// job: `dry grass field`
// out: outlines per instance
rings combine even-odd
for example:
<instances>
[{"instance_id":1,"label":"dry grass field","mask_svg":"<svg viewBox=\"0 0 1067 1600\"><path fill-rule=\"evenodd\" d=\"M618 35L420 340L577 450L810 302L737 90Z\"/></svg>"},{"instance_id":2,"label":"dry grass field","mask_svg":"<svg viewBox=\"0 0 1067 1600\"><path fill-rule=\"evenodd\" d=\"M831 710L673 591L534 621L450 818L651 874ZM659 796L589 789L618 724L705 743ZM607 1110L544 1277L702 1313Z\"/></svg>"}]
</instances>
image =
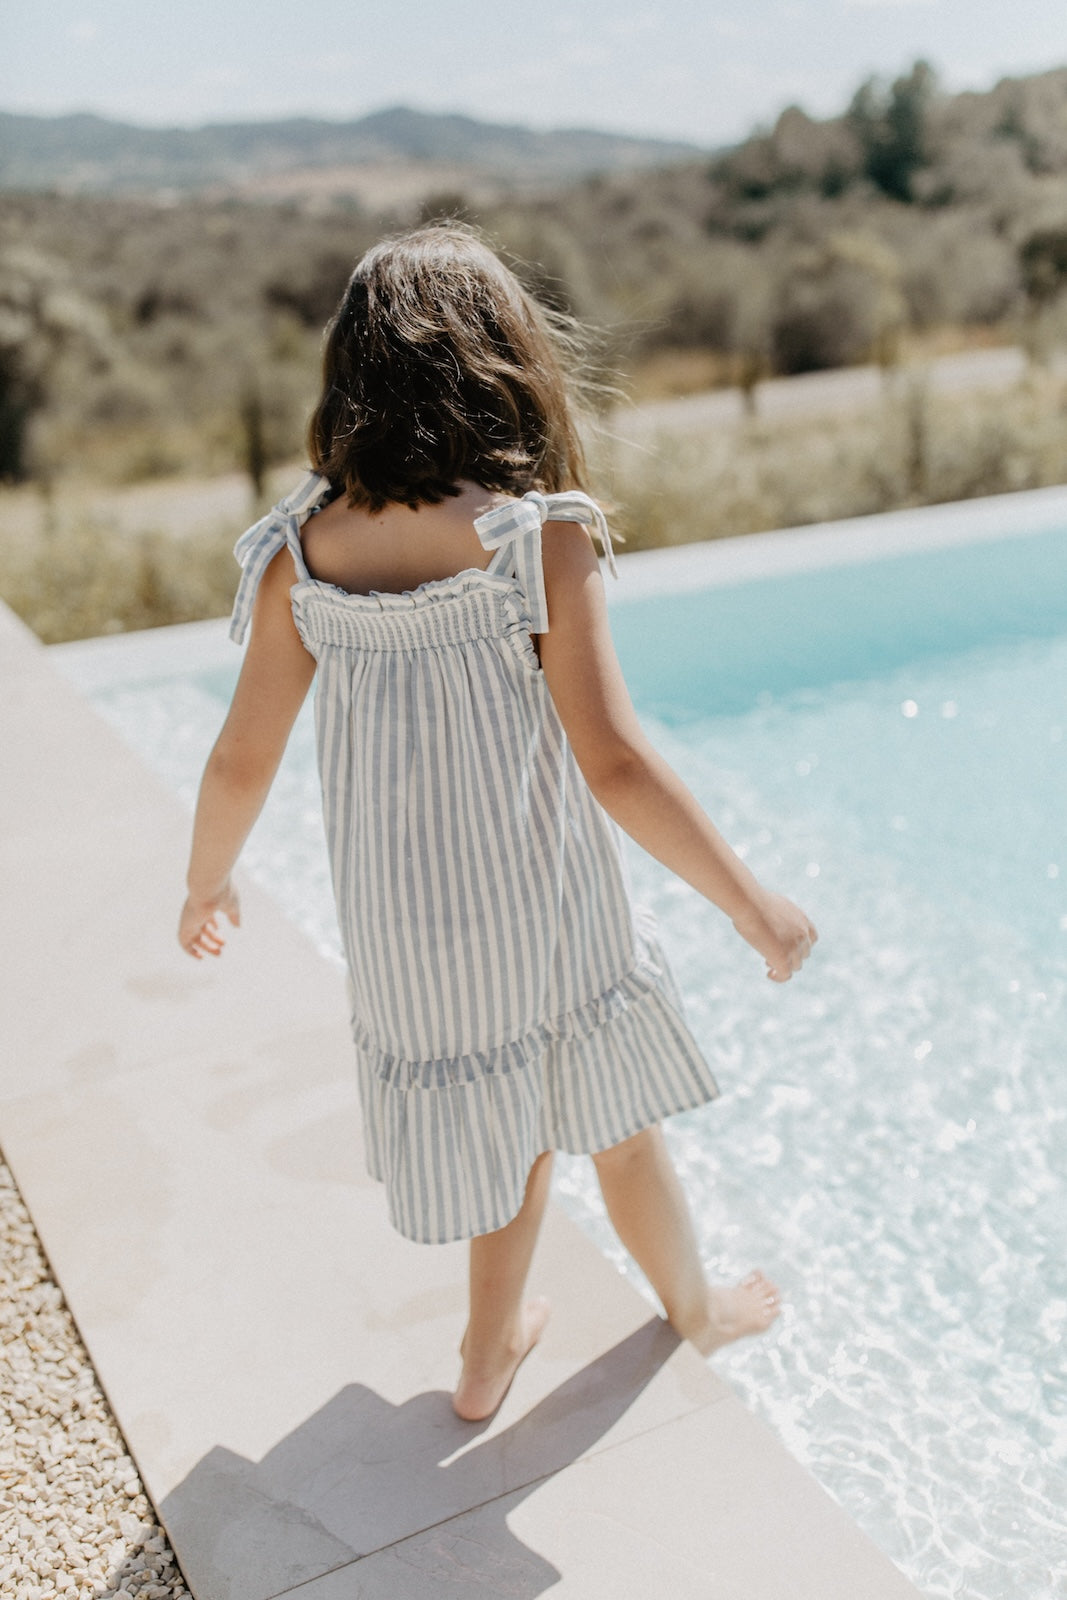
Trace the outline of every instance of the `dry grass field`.
<instances>
[{"instance_id":1,"label":"dry grass field","mask_svg":"<svg viewBox=\"0 0 1067 1600\"><path fill-rule=\"evenodd\" d=\"M1057 372L1033 367L1009 388L945 393L916 374L898 373L871 404L760 417L735 406L736 420L705 426L634 428L632 411L625 431L612 418L590 442L597 491L631 551L1044 486L1067 480L1067 379ZM231 549L238 533L300 469L296 461L269 473L263 500L254 503L247 479L233 472L207 481L177 478L124 489L66 483L48 495L31 485L0 491L0 594L47 643L224 615L229 609L238 576Z\"/></svg>"}]
</instances>

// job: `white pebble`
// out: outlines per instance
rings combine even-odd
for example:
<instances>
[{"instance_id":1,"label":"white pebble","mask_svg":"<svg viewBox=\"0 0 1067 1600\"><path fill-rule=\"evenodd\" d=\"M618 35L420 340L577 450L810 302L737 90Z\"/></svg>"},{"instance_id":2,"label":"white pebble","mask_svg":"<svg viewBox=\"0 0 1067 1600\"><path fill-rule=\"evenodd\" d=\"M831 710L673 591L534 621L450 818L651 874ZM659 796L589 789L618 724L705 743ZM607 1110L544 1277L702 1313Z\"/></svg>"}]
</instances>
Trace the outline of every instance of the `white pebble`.
<instances>
[{"instance_id":1,"label":"white pebble","mask_svg":"<svg viewBox=\"0 0 1067 1600\"><path fill-rule=\"evenodd\" d=\"M8 1170L0 1161L0 1390L5 1394L6 1426L0 1446L0 1494L8 1499L8 1514L0 1538L0 1593L24 1600L88 1600L105 1591L114 1600L190 1600L180 1576L169 1566L171 1555L146 1499L134 1465L107 1406L59 1290L52 1279L29 1218ZM143 1547L127 1562L127 1544L137 1542ZM124 1587L116 1591L121 1566Z\"/></svg>"}]
</instances>

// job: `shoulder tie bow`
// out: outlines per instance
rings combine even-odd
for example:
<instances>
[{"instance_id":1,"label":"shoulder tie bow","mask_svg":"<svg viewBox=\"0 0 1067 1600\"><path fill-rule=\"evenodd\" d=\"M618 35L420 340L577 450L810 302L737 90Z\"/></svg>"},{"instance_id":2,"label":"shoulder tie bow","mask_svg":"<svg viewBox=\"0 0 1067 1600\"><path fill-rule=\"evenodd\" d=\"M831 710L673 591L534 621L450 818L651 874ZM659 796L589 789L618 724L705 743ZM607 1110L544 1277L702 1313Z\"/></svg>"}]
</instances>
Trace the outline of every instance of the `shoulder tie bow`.
<instances>
[{"instance_id":1,"label":"shoulder tie bow","mask_svg":"<svg viewBox=\"0 0 1067 1600\"><path fill-rule=\"evenodd\" d=\"M301 549L299 531L310 510L321 501L329 487L329 479L310 471L288 495L281 500L262 518L243 533L235 545L234 554L242 569L232 614L229 635L236 643L242 643L251 618L255 596L264 573L275 555L284 543L290 546L299 579L308 576Z\"/></svg>"},{"instance_id":2,"label":"shoulder tie bow","mask_svg":"<svg viewBox=\"0 0 1067 1600\"><path fill-rule=\"evenodd\" d=\"M542 526L545 521L568 521L592 526L612 576L618 577L611 536L603 511L591 497L578 490L546 495L531 490L522 499L510 500L479 517L473 524L485 549L498 550L508 544L513 545L516 573L528 603L531 632L540 634L548 631L548 612L542 561Z\"/></svg>"}]
</instances>

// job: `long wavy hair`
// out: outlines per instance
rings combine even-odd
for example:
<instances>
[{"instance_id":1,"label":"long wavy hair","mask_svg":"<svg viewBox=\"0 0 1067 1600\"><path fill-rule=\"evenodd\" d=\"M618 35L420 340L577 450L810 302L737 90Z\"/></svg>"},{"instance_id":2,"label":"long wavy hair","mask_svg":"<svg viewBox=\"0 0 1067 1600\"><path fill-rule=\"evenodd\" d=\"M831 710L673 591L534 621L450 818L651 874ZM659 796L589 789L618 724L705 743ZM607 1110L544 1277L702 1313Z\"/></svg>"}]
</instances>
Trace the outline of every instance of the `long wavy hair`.
<instances>
[{"instance_id":1,"label":"long wavy hair","mask_svg":"<svg viewBox=\"0 0 1067 1600\"><path fill-rule=\"evenodd\" d=\"M586 467L579 433L581 340L574 322L539 304L473 230L449 224L423 228L377 244L359 260L337 312L326 328L322 395L309 423L308 444L311 463L351 505L377 511L389 503L432 504L454 494L461 479L517 496L533 489L546 493L585 487Z\"/></svg>"}]
</instances>

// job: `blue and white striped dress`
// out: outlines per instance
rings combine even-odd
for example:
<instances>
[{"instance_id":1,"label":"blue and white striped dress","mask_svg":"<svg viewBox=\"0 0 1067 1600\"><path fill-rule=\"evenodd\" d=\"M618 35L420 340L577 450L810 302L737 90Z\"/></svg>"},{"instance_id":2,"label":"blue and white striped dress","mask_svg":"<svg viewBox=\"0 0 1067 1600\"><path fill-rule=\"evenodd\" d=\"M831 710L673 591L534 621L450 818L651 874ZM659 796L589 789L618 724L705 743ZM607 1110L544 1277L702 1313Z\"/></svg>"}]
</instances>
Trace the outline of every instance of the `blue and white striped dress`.
<instances>
[{"instance_id":1,"label":"blue and white striped dress","mask_svg":"<svg viewBox=\"0 0 1067 1600\"><path fill-rule=\"evenodd\" d=\"M300 547L300 525L328 492L327 480L311 473L291 496L241 538L236 551L244 568L230 632L243 639L258 582L272 557L287 542L297 570L291 605L301 638L318 663L316 721L327 842L346 958L370 1173L385 1184L394 1227L416 1242L446 1242L498 1229L518 1213L531 1164L541 1151L595 1152L718 1094L714 1078L683 1020L679 998L647 918L629 903L616 828L593 797L574 761L530 637L549 627L541 562L541 530L544 519L592 523L614 571L610 540L599 508L585 494L531 495L504 503L474 524L492 562L404 593L351 594L309 576Z\"/></svg>"}]
</instances>

